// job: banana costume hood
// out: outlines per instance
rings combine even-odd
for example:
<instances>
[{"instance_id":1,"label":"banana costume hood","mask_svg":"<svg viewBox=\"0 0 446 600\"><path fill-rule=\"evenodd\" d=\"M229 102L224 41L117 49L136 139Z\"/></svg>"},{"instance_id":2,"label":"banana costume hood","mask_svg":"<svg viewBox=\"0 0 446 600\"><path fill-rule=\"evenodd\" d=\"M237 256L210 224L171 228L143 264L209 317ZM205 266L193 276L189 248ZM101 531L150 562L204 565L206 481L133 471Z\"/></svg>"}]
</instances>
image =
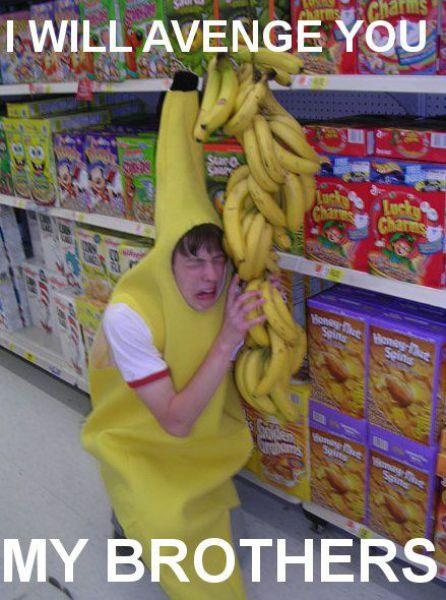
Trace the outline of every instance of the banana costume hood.
<instances>
[{"instance_id":1,"label":"banana costume hood","mask_svg":"<svg viewBox=\"0 0 446 600\"><path fill-rule=\"evenodd\" d=\"M206 583L196 575L193 560L195 546L205 538L221 538L231 541L229 510L240 503L231 478L246 462L253 447L231 372L227 374L187 438L173 437L163 430L149 410L111 364L106 340L101 329L95 339L90 358L90 387L93 409L84 428L82 438L85 448L99 460L103 479L117 517L128 538L138 540L143 546L143 561L150 568L151 538L177 538L187 543L188 555L180 564L191 582L181 583L169 567L161 566L161 584L171 599L179 600L236 600L245 598L238 562L233 574L226 582L218 584ZM172 252L179 239L194 226L205 223L220 224L206 191L203 168L202 146L194 141L192 133L198 110L198 99L194 84L194 91L169 91L164 102L157 151L156 242L154 248L137 266L122 277L111 298L112 303L124 302L142 317L152 331L154 343L167 362L176 391L184 387L204 360L221 327L226 297L224 292L213 307L198 313L187 304L177 286L171 267ZM226 565L222 549L210 548L204 553L204 566L210 574L221 573Z\"/></svg>"}]
</instances>

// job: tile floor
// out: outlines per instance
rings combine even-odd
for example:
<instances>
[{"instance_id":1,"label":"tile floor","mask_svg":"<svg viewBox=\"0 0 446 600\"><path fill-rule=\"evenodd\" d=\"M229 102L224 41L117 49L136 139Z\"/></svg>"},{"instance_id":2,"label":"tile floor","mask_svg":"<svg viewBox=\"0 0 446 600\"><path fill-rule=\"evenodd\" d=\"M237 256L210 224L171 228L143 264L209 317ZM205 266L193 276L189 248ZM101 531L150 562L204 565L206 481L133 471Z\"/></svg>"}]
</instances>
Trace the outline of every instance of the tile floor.
<instances>
[{"instance_id":1,"label":"tile floor","mask_svg":"<svg viewBox=\"0 0 446 600\"><path fill-rule=\"evenodd\" d=\"M32 538L59 538L69 550L79 538L88 538L89 542L76 564L74 583L63 584L63 571L60 559L50 550L47 555L47 574L66 586L66 593L47 583L3 583L3 544L0 545L0 600L62 600L70 597L75 600L160 600L166 597L157 585L150 582L148 574L136 583L106 583L106 541L111 532L109 506L98 476L95 463L80 447L79 433L89 405L87 397L5 351L0 350L0 522L1 538L19 538L24 545ZM299 566L290 567L288 583L277 583L273 551L265 551L262 561L262 582L246 584L249 600L290 600L304 597L308 600L333 600L334 593L343 599L366 600L419 600L446 597L446 585L438 581L417 585L408 583L401 575L403 564L395 561L393 568L401 582L390 584L379 571L372 571L371 583L321 583L318 564L320 557L318 542L322 537L339 538L348 536L330 525L320 534L313 533L299 507L292 506L242 480L236 480L242 501L245 526L242 535L251 538L286 538L288 553L303 554L305 538L314 538L315 550L314 556L315 564L314 583L303 583L303 568ZM334 572L351 573L359 580L359 549L355 543L351 566L339 565ZM251 579L249 562L245 567L246 579Z\"/></svg>"}]
</instances>

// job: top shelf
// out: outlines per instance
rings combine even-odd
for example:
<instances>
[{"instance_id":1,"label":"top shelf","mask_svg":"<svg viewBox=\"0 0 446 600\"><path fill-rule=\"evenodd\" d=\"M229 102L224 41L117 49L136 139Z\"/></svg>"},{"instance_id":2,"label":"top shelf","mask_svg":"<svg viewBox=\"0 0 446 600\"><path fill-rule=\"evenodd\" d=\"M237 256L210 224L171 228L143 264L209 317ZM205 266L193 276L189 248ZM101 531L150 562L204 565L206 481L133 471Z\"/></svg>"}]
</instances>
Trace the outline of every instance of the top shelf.
<instances>
[{"instance_id":1,"label":"top shelf","mask_svg":"<svg viewBox=\"0 0 446 600\"><path fill-rule=\"evenodd\" d=\"M271 87L278 91L301 90L324 91L386 92L399 93L446 94L446 76L426 76L356 75L298 75L294 77L292 86L288 89L273 82ZM106 93L121 92L125 93L134 92L160 92L168 90L171 83L171 79L136 79L119 82L93 82L93 91ZM0 85L0 97L10 96L46 94L71 94L77 92L78 82L69 82L65 83L39 83L8 85Z\"/></svg>"}]
</instances>

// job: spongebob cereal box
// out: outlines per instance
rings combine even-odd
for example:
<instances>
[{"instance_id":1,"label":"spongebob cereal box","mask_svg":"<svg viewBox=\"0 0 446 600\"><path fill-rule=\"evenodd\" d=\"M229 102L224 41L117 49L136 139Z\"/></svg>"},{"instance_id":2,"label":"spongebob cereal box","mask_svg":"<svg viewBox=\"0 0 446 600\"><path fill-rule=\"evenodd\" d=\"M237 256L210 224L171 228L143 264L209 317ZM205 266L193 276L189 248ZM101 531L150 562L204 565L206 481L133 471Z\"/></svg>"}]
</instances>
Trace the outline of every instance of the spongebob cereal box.
<instances>
[{"instance_id":1,"label":"spongebob cereal box","mask_svg":"<svg viewBox=\"0 0 446 600\"><path fill-rule=\"evenodd\" d=\"M406 186L372 185L371 194L373 201L371 216L371 226L373 241L368 258L368 269L373 274L413 283L435 287L442 287L445 283L444 277L445 263L444 241L445 237L445 192L420 192Z\"/></svg>"},{"instance_id":2,"label":"spongebob cereal box","mask_svg":"<svg viewBox=\"0 0 446 600\"><path fill-rule=\"evenodd\" d=\"M35 81L36 77L35 67L36 65L36 57L32 45L28 23L31 17L29 10L17 13L8 13L0 16L0 68L2 83L7 84L29 83ZM10 53L6 52L7 44L7 20L12 20L14 23L14 52Z\"/></svg>"},{"instance_id":3,"label":"spongebob cereal box","mask_svg":"<svg viewBox=\"0 0 446 600\"><path fill-rule=\"evenodd\" d=\"M330 74L348 74L355 73L357 69L356 60L356 49L352 52L346 52L346 41L344 36L335 21L342 21L348 29L353 25L357 17L355 0L295 0L291 3L292 9L292 25L294 41L294 47L297 48L297 21L302 20L321 20L321 26L307 27L306 31L316 31L320 33L320 39L306 40L305 45L316 44L322 48L322 52L314 53L306 52L298 54L304 63L304 71L309 73Z\"/></svg>"},{"instance_id":4,"label":"spongebob cereal box","mask_svg":"<svg viewBox=\"0 0 446 600\"><path fill-rule=\"evenodd\" d=\"M102 233L93 229L77 226L76 229L76 238L79 251L79 256L81 265L82 279L82 286L86 295L96 299L102 302L107 302L111 291L110 281L108 276L105 255L105 250Z\"/></svg>"},{"instance_id":5,"label":"spongebob cereal box","mask_svg":"<svg viewBox=\"0 0 446 600\"><path fill-rule=\"evenodd\" d=\"M384 74L388 75L409 74L435 74L436 70L437 50L437 23L439 15L439 5L437 0L416 0L412 2L395 2L391 0L358 0L358 18L364 22L359 35L358 51L359 73L366 74ZM385 52L378 53L370 48L366 39L366 29L372 22L385 20L395 28L396 40L391 49ZM413 47L419 43L420 39L419 25L420 21L426 21L426 44L417 52L409 51L402 42L406 37L406 45ZM383 26L375 28L373 35L375 44L380 47L384 47L389 38L389 31Z\"/></svg>"},{"instance_id":6,"label":"spongebob cereal box","mask_svg":"<svg viewBox=\"0 0 446 600\"><path fill-rule=\"evenodd\" d=\"M0 193L8 195L13 195L14 193L13 182L11 172L11 159L7 144L6 133L4 128L3 117L0 117Z\"/></svg>"},{"instance_id":7,"label":"spongebob cereal box","mask_svg":"<svg viewBox=\"0 0 446 600\"><path fill-rule=\"evenodd\" d=\"M27 199L31 198L31 193L28 169L26 160L26 156L24 135L23 126L18 119L3 118L3 124L10 158L11 174L14 186L15 192L19 196Z\"/></svg>"},{"instance_id":8,"label":"spongebob cereal box","mask_svg":"<svg viewBox=\"0 0 446 600\"><path fill-rule=\"evenodd\" d=\"M359 523L367 523L366 508L366 502L368 486L367 463L367 429L365 420L355 419L317 403L311 400L310 407L311 486L312 501L324 507L339 513Z\"/></svg>"},{"instance_id":9,"label":"spongebob cereal box","mask_svg":"<svg viewBox=\"0 0 446 600\"><path fill-rule=\"evenodd\" d=\"M306 212L305 225L305 252L307 257L320 261L344 267L353 268L359 270L367 270L367 255L372 239L370 224L370 214L372 201L370 197L370 185L366 183L346 183L334 178L317 177L317 187L314 205L311 210Z\"/></svg>"},{"instance_id":10,"label":"spongebob cereal box","mask_svg":"<svg viewBox=\"0 0 446 600\"><path fill-rule=\"evenodd\" d=\"M370 528L375 532L402 545L412 538L424 538L431 539L433 524L433 509L435 482L435 470L436 448L424 446L376 427L371 427L369 432L370 466L368 506Z\"/></svg>"},{"instance_id":11,"label":"spongebob cereal box","mask_svg":"<svg viewBox=\"0 0 446 600\"><path fill-rule=\"evenodd\" d=\"M244 403L244 407L249 428L253 437L255 448L246 468L261 480L291 496L296 497L304 501L309 501L310 497L309 433L308 426L308 404L311 385L294 383L291 387L291 396L293 400L299 407L298 416L294 423L280 423L276 418L261 414L251 406Z\"/></svg>"}]
</instances>

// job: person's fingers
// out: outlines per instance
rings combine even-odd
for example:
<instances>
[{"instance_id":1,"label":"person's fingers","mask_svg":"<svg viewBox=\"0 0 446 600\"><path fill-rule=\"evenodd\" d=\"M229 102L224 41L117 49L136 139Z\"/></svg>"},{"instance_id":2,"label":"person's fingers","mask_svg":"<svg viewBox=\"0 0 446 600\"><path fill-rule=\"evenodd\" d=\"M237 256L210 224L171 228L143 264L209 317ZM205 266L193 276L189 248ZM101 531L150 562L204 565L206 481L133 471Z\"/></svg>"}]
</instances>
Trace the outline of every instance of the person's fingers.
<instances>
[{"instance_id":1,"label":"person's fingers","mask_svg":"<svg viewBox=\"0 0 446 600\"><path fill-rule=\"evenodd\" d=\"M261 306L265 303L265 299L261 298L253 302L250 302L242 305L241 309L242 311L245 315L252 311Z\"/></svg>"},{"instance_id":2,"label":"person's fingers","mask_svg":"<svg viewBox=\"0 0 446 600\"><path fill-rule=\"evenodd\" d=\"M256 297L258 298L261 294L259 291L253 290L251 291L242 293L237 299L236 301L238 306L239 306L243 305L246 301Z\"/></svg>"},{"instance_id":3,"label":"person's fingers","mask_svg":"<svg viewBox=\"0 0 446 600\"><path fill-rule=\"evenodd\" d=\"M235 300L239 292L239 286L240 278L238 274L236 273L233 277L229 286L228 291L227 302L231 303Z\"/></svg>"},{"instance_id":4,"label":"person's fingers","mask_svg":"<svg viewBox=\"0 0 446 600\"><path fill-rule=\"evenodd\" d=\"M266 316L264 315L261 316L246 322L247 328L250 329L254 326L260 324L264 323L266 320Z\"/></svg>"}]
</instances>

